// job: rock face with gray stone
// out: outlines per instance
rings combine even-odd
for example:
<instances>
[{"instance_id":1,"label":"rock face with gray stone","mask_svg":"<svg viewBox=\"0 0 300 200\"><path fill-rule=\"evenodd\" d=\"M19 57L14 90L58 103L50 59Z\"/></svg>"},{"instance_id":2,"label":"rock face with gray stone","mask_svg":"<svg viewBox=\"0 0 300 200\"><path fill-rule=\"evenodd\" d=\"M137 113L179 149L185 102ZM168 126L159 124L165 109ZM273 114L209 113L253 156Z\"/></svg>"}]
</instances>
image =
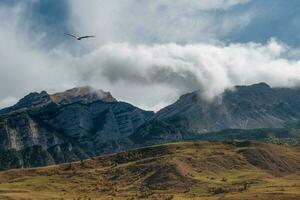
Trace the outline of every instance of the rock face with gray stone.
<instances>
[{"instance_id":1,"label":"rock face with gray stone","mask_svg":"<svg viewBox=\"0 0 300 200\"><path fill-rule=\"evenodd\" d=\"M263 131L260 135L252 129L260 129L269 128L278 129L294 127L299 127L300 111L300 89L296 88L291 89L285 88L272 88L263 82L249 86L238 86L230 90L225 91L223 95L209 101L201 97L200 90L180 96L178 101L156 113L142 110L130 104L117 101L110 93L88 87L74 88L61 93L49 94L44 91L40 93L32 93L26 96L13 106L0 110L0 170L22 167L32 167L73 161L88 158L92 156L110 153L151 144L155 144L194 138L212 138L216 140L240 138L247 139L253 139L257 138L261 140L271 137L277 141L279 136L286 141L300 141L298 136L299 131L289 130L286 135L284 130L277 131L275 135L273 130ZM229 129L237 129L238 131L224 131L220 134L211 132L221 131Z\"/></svg>"},{"instance_id":2,"label":"rock face with gray stone","mask_svg":"<svg viewBox=\"0 0 300 200\"><path fill-rule=\"evenodd\" d=\"M136 107L124 102L118 102L110 93L99 90L95 90L89 87L75 88L62 93L50 95L45 92L29 94L12 107L2 110L0 117L0 150L3 156L12 149L16 151L14 154L17 161L12 163L18 163L18 166L31 166L28 160L32 156L28 155L24 156L23 151L35 147L36 151L29 151L35 154L36 159L49 157L44 161L33 161L32 166L37 166L54 163L66 162L86 158L91 156L114 152L125 148L119 146L118 141L122 140L130 135L148 119L153 116L153 112L144 111ZM0 154L0 160L3 159Z\"/></svg>"},{"instance_id":3,"label":"rock face with gray stone","mask_svg":"<svg viewBox=\"0 0 300 200\"><path fill-rule=\"evenodd\" d=\"M272 88L268 85L264 83L260 83L249 86L237 86L231 90L226 91L220 96L208 101L200 96L201 92L197 91L181 96L177 102L161 110L154 116L152 120L144 124L132 137L133 140L140 142L166 140L176 140L179 138L184 138L185 135L197 134L201 134L229 129L245 129L282 128L297 124L299 123L300 115L300 88Z\"/></svg>"},{"instance_id":4,"label":"rock face with gray stone","mask_svg":"<svg viewBox=\"0 0 300 200\"><path fill-rule=\"evenodd\" d=\"M228 90L221 96L211 101L208 101L202 98L197 91L183 96L174 104L163 109L156 114L155 119L160 120L166 120L177 123L183 123L185 120L188 124L188 130L197 133L203 133L228 129L247 129L270 128L281 128L285 126L289 123L297 122L300 116L300 89L294 89L272 88L265 83L261 83L250 86L237 86L232 90Z\"/></svg>"}]
</instances>

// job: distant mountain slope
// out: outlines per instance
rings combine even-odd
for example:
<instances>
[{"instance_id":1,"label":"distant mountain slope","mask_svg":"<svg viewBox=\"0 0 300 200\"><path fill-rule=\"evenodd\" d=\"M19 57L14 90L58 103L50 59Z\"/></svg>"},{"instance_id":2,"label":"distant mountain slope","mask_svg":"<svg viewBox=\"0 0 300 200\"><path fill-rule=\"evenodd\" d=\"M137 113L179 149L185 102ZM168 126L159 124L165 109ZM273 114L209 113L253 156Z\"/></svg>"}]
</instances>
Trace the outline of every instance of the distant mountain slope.
<instances>
[{"instance_id":1,"label":"distant mountain slope","mask_svg":"<svg viewBox=\"0 0 300 200\"><path fill-rule=\"evenodd\" d=\"M0 170L13 168L39 166L72 161L88 158L92 156L106 154L153 144L158 144L189 139L222 141L235 140L235 139L268 141L276 143L300 144L299 124L300 114L300 88L272 88L263 82L249 86L238 86L231 90L225 91L223 95L211 101L207 101L200 96L198 91L184 95L176 102L156 113L142 110L130 104L117 101L110 93L88 87L74 88L61 93L49 94L44 91L40 93L32 93L26 96L15 105L0 111Z\"/></svg>"},{"instance_id":2,"label":"distant mountain slope","mask_svg":"<svg viewBox=\"0 0 300 200\"><path fill-rule=\"evenodd\" d=\"M20 167L40 166L50 164L77 160L86 158L90 156L121 150L118 141L130 135L149 118L153 115L153 113L142 110L127 103L117 101L108 93L96 91L86 88L77 88L53 95L49 95L45 92L37 93L33 93L23 98L14 106L3 110L0 116L0 146L2 165L0 160L0 169L6 169ZM36 150L32 155L24 156L23 152L26 152L33 148ZM6 165L5 162L9 162L10 159L15 159L14 163ZM47 155L48 159L41 155ZM40 162L34 162L37 158Z\"/></svg>"},{"instance_id":3,"label":"distant mountain slope","mask_svg":"<svg viewBox=\"0 0 300 200\"><path fill-rule=\"evenodd\" d=\"M275 145L253 142L214 143L210 142L182 142L165 145L161 145L128 151L84 161L33 169L23 169L0 172L0 199L28 199L33 197L37 199L132 199L194 199L227 200L247 200L255 198L257 200L287 200L300 200L300 147L290 147L282 145Z\"/></svg>"},{"instance_id":4,"label":"distant mountain slope","mask_svg":"<svg viewBox=\"0 0 300 200\"><path fill-rule=\"evenodd\" d=\"M198 91L181 96L179 100L173 104L164 108L155 114L152 121L146 123L136 132L136 137L149 135L156 134L154 137L163 138L180 138L185 134L206 133L230 129L250 129L273 128L283 128L299 122L300 116L300 88L291 89L287 88L272 88L264 83L260 83L249 86L237 86L232 90L225 91L223 95L211 101L207 101L200 96L200 92ZM152 133L156 130L160 130L160 132Z\"/></svg>"},{"instance_id":5,"label":"distant mountain slope","mask_svg":"<svg viewBox=\"0 0 300 200\"><path fill-rule=\"evenodd\" d=\"M211 102L208 102L201 98L198 92L194 92L183 96L175 103L161 110L156 114L155 119L160 120L165 120L173 122L177 124L181 122L187 122L188 129L192 132L209 132L227 129L241 129L274 128L283 128L286 124L298 121L300 116L300 89L272 88L263 83L247 86L238 86L231 90L227 90L221 97L216 99Z\"/></svg>"},{"instance_id":6,"label":"distant mountain slope","mask_svg":"<svg viewBox=\"0 0 300 200\"><path fill-rule=\"evenodd\" d=\"M0 110L0 114L5 114L10 113L16 111L24 110L41 106L52 103L63 105L63 104L80 103L89 103L100 100L106 102L117 102L117 100L108 92L101 90L96 90L89 86L80 87L71 89L60 93L49 94L45 91L40 92L42 93L34 92L29 94L23 98L13 106Z\"/></svg>"}]
</instances>

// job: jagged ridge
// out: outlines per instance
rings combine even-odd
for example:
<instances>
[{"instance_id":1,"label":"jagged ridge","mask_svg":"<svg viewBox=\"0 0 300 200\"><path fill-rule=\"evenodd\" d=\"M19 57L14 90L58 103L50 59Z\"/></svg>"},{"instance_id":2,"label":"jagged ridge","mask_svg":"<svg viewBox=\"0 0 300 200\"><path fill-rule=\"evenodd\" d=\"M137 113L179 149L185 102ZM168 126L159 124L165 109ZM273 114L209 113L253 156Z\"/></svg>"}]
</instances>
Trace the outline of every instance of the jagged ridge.
<instances>
[{"instance_id":1,"label":"jagged ridge","mask_svg":"<svg viewBox=\"0 0 300 200\"><path fill-rule=\"evenodd\" d=\"M31 166L24 164L29 157L21 153L24 149L36 147L43 149L38 153L50 158L33 164L35 166L72 161L92 156L110 153L151 144L157 144L188 139L215 140L223 140L246 139L269 141L278 143L299 144L300 93L298 88L291 89L285 88L272 88L264 83L248 86L238 86L231 90L226 91L221 98L210 101L201 98L198 91L184 95L175 103L156 113L145 111L127 103L117 101L110 93L88 87L76 88L60 93L50 95L46 92L32 93L22 99L14 106L0 111L0 150L3 155L11 155L10 150L14 149L18 153L13 153L14 159L18 160L18 164L3 164L2 169ZM227 129L240 129L219 132ZM269 130L260 130L263 128L273 128ZM9 158L3 158L10 163Z\"/></svg>"}]
</instances>

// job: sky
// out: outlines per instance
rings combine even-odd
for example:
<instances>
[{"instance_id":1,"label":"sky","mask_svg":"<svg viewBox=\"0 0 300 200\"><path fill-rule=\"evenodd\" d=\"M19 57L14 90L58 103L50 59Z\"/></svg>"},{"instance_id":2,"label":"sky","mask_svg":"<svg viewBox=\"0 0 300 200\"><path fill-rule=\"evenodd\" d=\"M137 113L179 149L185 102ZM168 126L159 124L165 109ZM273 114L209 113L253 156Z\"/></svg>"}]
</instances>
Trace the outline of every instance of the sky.
<instances>
[{"instance_id":1,"label":"sky","mask_svg":"<svg viewBox=\"0 0 300 200\"><path fill-rule=\"evenodd\" d=\"M131 103L142 108L156 111L178 99L180 95L199 89L201 97L210 100L236 85L246 85L263 82L275 87L300 87L300 63L299 59L300 31L300 0L294 0L167 0L11 0L0 0L0 108L15 104L17 100L30 92L44 90L53 93L80 86L90 85L95 88L109 91L119 100ZM81 35L89 34L97 36L95 38L78 41L64 35L65 32Z\"/></svg>"}]
</instances>

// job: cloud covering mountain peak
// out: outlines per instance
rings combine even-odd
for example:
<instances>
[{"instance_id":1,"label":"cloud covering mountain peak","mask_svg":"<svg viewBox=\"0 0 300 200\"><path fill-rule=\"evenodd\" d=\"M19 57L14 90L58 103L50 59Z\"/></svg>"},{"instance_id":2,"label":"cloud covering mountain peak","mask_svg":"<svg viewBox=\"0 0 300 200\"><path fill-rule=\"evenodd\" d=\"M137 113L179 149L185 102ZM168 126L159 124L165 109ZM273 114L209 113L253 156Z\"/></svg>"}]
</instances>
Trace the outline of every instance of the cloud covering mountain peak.
<instances>
[{"instance_id":1,"label":"cloud covering mountain peak","mask_svg":"<svg viewBox=\"0 0 300 200\"><path fill-rule=\"evenodd\" d=\"M4 107L14 103L19 98L32 91L46 90L53 93L82 85L89 85L112 92L117 99L128 101L143 108L157 110L174 101L182 94L199 89L202 96L210 100L220 94L226 89L231 88L235 85L246 85L261 82L266 82L272 86L288 87L299 86L299 63L298 48L285 42L284 37L272 38L262 42L252 41L240 42L232 38L252 24L253 20L260 20L257 10L262 9L266 6L256 1L238 0L190 1L181 0L176 2L159 0L151 2L130 0L120 1L92 1L73 0L63 4L51 0L7 3L0 3L0 17L6 19L0 26L0 50L1 63L0 68L0 106ZM97 38L81 43L75 43L64 37L61 27L71 31L96 34ZM273 7L284 9L283 3L276 1ZM51 9L44 11L47 4L51 4ZM62 18L61 23L54 23L59 20L56 16Z\"/></svg>"}]
</instances>

